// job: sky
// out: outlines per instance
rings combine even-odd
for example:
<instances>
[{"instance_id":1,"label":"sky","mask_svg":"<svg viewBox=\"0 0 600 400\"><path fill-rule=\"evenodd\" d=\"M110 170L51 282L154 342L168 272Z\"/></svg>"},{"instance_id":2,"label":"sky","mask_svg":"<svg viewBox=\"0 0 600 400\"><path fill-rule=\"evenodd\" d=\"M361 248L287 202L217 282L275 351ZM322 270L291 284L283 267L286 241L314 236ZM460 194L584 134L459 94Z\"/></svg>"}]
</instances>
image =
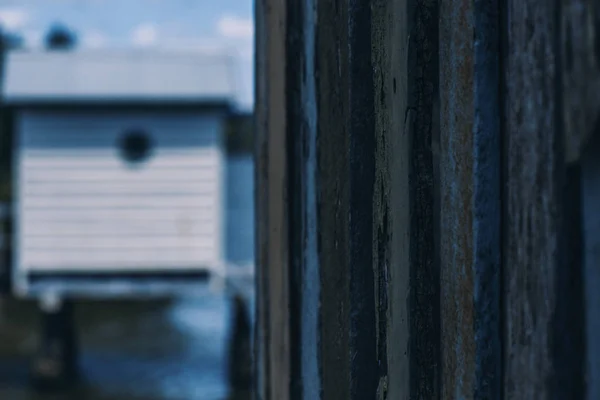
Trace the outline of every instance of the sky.
<instances>
[{"instance_id":1,"label":"sky","mask_svg":"<svg viewBox=\"0 0 600 400\"><path fill-rule=\"evenodd\" d=\"M80 46L86 48L120 48L124 47L226 49L235 55L237 62L240 102L243 107L251 107L253 103L253 38L254 34L253 13L253 0L0 0L0 24L5 30L20 34L29 48L37 48L41 46L43 35L53 24L60 23L77 32Z\"/></svg>"}]
</instances>

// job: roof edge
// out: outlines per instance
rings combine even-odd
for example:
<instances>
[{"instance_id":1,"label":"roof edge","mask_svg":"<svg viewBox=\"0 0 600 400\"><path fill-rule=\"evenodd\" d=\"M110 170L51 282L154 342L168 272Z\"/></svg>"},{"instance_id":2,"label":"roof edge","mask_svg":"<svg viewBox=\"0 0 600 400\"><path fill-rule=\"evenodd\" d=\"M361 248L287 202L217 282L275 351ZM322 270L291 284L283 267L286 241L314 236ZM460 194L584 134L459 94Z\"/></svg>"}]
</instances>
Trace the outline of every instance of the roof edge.
<instances>
[{"instance_id":1,"label":"roof edge","mask_svg":"<svg viewBox=\"0 0 600 400\"><path fill-rule=\"evenodd\" d=\"M53 111L127 111L143 111L147 110L160 111L162 110L171 112L176 111L181 111L200 110L204 111L213 110L230 114L236 109L230 100L213 99L215 100L187 101L168 100L142 101L138 100L76 101L71 100L53 101L28 100L14 101L4 101L2 106L6 108L16 110L21 109Z\"/></svg>"},{"instance_id":2,"label":"roof edge","mask_svg":"<svg viewBox=\"0 0 600 400\"><path fill-rule=\"evenodd\" d=\"M210 97L204 96L196 97L192 96L188 97L169 97L135 96L131 97L111 96L102 97L88 96L71 97L65 96L16 96L6 95L1 100L4 105L15 106L28 105L57 106L61 105L78 106L118 106L141 105L155 106L164 105L194 105L198 106L209 105L221 105L231 107L236 103L228 96L220 96Z\"/></svg>"}]
</instances>

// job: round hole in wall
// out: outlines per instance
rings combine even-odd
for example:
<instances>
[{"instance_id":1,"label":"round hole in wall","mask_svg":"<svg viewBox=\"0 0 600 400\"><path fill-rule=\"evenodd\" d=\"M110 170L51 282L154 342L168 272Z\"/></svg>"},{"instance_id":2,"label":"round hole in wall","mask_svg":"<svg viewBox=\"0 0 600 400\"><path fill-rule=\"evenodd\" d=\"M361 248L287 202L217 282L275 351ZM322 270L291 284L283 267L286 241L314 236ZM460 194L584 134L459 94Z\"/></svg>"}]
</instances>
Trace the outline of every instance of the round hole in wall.
<instances>
[{"instance_id":1,"label":"round hole in wall","mask_svg":"<svg viewBox=\"0 0 600 400\"><path fill-rule=\"evenodd\" d=\"M128 162L136 164L144 161L148 159L152 152L152 142L150 136L142 130L134 129L126 132L120 139L119 147L120 149L122 158Z\"/></svg>"}]
</instances>

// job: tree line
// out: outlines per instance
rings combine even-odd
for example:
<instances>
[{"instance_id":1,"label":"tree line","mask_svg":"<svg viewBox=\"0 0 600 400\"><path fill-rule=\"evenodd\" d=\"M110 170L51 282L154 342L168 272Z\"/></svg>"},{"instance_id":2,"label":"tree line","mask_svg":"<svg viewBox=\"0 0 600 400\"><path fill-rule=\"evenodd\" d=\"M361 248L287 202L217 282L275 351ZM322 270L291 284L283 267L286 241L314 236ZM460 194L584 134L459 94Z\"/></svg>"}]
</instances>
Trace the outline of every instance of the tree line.
<instances>
[{"instance_id":1,"label":"tree line","mask_svg":"<svg viewBox=\"0 0 600 400\"><path fill-rule=\"evenodd\" d=\"M70 50L76 47L78 42L78 38L76 32L63 24L56 23L51 26L44 36L44 46L46 49L57 50ZM17 33L8 31L4 29L0 25L0 45L2 52L7 51L21 49L26 46L25 41L21 35Z\"/></svg>"}]
</instances>

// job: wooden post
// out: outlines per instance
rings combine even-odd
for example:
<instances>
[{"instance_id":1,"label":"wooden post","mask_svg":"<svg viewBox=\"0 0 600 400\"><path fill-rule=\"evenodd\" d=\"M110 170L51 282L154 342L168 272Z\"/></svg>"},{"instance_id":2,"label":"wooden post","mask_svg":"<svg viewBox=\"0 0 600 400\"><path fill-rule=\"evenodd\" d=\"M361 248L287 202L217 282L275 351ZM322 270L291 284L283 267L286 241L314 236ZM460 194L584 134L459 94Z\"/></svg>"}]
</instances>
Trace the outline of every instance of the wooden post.
<instances>
[{"instance_id":1,"label":"wooden post","mask_svg":"<svg viewBox=\"0 0 600 400\"><path fill-rule=\"evenodd\" d=\"M351 2L262 0L256 4L257 84L257 172L258 320L256 336L257 394L259 399L325 399L402 398L438 396L439 362L439 272L435 249L433 133L437 122L434 113L438 68L437 4L433 0L416 3L399 0L388 2L357 0Z\"/></svg>"},{"instance_id":2,"label":"wooden post","mask_svg":"<svg viewBox=\"0 0 600 400\"><path fill-rule=\"evenodd\" d=\"M257 396L261 399L275 399L286 400L290 398L290 325L289 290L290 284L287 233L288 204L287 189L286 117L285 76L286 56L285 51L286 31L286 0L256 1L256 102L261 105L256 108L256 165L255 169L257 230L256 238L258 267L256 274L257 298L257 319L255 355L256 362Z\"/></svg>"},{"instance_id":3,"label":"wooden post","mask_svg":"<svg viewBox=\"0 0 600 400\"><path fill-rule=\"evenodd\" d=\"M41 320L40 341L38 351L33 361L32 370L34 384L42 390L68 387L73 386L79 378L79 354L74 312L74 303L70 300L63 300L56 309L49 310L41 306L40 311Z\"/></svg>"},{"instance_id":4,"label":"wooden post","mask_svg":"<svg viewBox=\"0 0 600 400\"><path fill-rule=\"evenodd\" d=\"M257 0L257 106L259 142L257 146L258 296L257 352L258 399L569 398L597 398L600 394L600 340L598 246L600 203L598 128L600 97L600 72L595 40L600 10L589 2L422 0L369 0L325 1Z\"/></svg>"},{"instance_id":5,"label":"wooden post","mask_svg":"<svg viewBox=\"0 0 600 400\"><path fill-rule=\"evenodd\" d=\"M231 335L229 339L228 358L228 382L232 392L228 397L237 400L249 400L251 396L252 381L251 364L251 323L248 312L248 305L245 299L241 295L235 294L232 300L232 320Z\"/></svg>"}]
</instances>

